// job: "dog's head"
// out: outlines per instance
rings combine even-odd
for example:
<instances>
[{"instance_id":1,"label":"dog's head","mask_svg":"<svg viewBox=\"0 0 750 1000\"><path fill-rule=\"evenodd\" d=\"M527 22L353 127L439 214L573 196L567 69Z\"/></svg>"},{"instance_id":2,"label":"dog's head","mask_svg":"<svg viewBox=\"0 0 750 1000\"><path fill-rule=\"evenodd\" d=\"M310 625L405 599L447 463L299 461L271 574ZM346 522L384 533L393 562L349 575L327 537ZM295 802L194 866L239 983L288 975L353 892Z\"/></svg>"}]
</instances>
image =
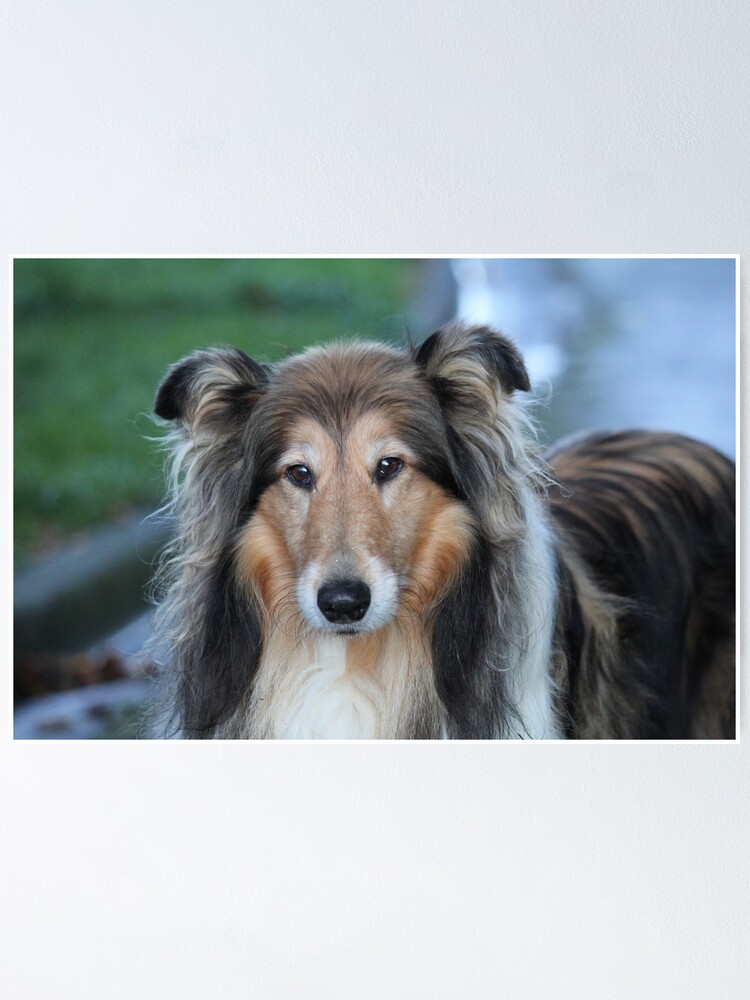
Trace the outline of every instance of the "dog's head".
<instances>
[{"instance_id":1,"label":"dog's head","mask_svg":"<svg viewBox=\"0 0 750 1000\"><path fill-rule=\"evenodd\" d=\"M200 352L173 366L156 396L156 415L175 423L180 474L176 478L187 533L193 533L194 559L215 562L214 577L231 586L231 601L241 615L244 596L268 621L313 632L356 635L381 629L400 616L424 616L434 610L478 545L489 510L504 499L498 489L497 467L513 458L499 453L517 447L512 435L502 433L510 394L530 388L527 373L515 346L492 330L454 325L438 331L417 348L403 349L358 342L313 349L274 365L260 365L236 349ZM213 629L228 627L227 600ZM215 633L205 644L219 649ZM214 592L212 606L222 605Z\"/></svg>"}]
</instances>

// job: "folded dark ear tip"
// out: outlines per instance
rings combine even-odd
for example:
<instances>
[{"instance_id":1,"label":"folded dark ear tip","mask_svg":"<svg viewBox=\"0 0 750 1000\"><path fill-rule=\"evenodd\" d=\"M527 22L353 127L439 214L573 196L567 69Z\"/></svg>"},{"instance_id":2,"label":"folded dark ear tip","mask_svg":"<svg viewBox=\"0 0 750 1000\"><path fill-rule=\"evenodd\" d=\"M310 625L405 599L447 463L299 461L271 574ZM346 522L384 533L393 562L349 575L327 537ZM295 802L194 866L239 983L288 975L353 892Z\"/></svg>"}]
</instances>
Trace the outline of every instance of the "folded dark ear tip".
<instances>
[{"instance_id":1,"label":"folded dark ear tip","mask_svg":"<svg viewBox=\"0 0 750 1000\"><path fill-rule=\"evenodd\" d=\"M416 363L422 366L426 366L434 350L438 343L442 330L437 330L428 336L416 349L414 353L414 359Z\"/></svg>"},{"instance_id":2,"label":"folded dark ear tip","mask_svg":"<svg viewBox=\"0 0 750 1000\"><path fill-rule=\"evenodd\" d=\"M513 343L496 334L495 343L495 363L498 377L503 387L509 392L516 390L527 392L531 391L531 383L525 363L520 353Z\"/></svg>"},{"instance_id":3,"label":"folded dark ear tip","mask_svg":"<svg viewBox=\"0 0 750 1000\"><path fill-rule=\"evenodd\" d=\"M170 368L159 386L154 405L154 411L157 416L163 419L172 421L178 419L184 415L190 381L193 377L197 369L195 359L188 359L177 363Z\"/></svg>"}]
</instances>

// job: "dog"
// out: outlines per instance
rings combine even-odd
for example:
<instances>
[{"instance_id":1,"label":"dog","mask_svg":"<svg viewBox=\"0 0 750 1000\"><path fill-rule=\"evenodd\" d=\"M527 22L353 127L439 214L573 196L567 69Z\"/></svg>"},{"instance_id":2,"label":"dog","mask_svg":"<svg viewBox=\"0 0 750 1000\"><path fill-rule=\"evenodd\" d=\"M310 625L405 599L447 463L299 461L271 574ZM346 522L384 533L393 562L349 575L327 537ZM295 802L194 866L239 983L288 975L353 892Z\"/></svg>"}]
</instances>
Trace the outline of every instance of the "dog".
<instances>
[{"instance_id":1,"label":"dog","mask_svg":"<svg viewBox=\"0 0 750 1000\"><path fill-rule=\"evenodd\" d=\"M735 479L733 462L703 443L674 434L635 431L586 435L539 454L531 420L517 394L531 390L524 359L511 341L488 327L450 324L417 345L396 346L354 341L309 349L275 364L262 364L232 348L196 352L169 369L156 395L155 415L168 425L169 505L178 529L164 559L152 654L160 667L163 691L152 735L181 738L412 739L735 739Z\"/></svg>"}]
</instances>

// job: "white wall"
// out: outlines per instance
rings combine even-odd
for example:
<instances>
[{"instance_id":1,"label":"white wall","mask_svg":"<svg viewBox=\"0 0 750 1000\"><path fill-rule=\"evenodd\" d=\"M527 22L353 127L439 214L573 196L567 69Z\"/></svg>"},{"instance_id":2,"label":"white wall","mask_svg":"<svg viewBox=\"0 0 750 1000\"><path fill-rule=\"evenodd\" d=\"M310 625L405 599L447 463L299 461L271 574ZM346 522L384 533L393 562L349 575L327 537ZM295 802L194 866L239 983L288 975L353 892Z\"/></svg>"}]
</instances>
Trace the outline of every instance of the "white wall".
<instances>
[{"instance_id":1,"label":"white wall","mask_svg":"<svg viewBox=\"0 0 750 1000\"><path fill-rule=\"evenodd\" d=\"M1 778L5 919L3 977L13 998L163 996L293 998L733 998L747 995L749 756L746 746L310 745L10 744L10 693L5 686ZM750 233L746 148L748 7L739 0L612 4L519 2L242 3L30 2L6 2L0 15L3 156L0 160L0 234L5 252L492 253L744 252ZM11 541L3 532L4 611L10 618ZM3 468L10 468L10 434L3 434ZM10 389L11 349L6 340L6 385ZM10 428L9 391L2 415ZM2 496L9 526L9 489Z\"/></svg>"}]
</instances>

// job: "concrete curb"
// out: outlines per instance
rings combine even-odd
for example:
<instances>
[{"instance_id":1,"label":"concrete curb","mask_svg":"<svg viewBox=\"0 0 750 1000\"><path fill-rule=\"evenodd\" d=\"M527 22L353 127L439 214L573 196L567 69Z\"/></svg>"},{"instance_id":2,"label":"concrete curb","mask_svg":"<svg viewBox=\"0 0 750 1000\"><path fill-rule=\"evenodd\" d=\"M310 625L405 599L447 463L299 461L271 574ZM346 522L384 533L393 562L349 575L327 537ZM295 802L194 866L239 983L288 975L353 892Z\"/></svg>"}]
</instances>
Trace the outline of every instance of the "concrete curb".
<instances>
[{"instance_id":1,"label":"concrete curb","mask_svg":"<svg viewBox=\"0 0 750 1000\"><path fill-rule=\"evenodd\" d=\"M169 537L172 523L162 516L140 513L118 524L97 530L91 536L18 575L14 588L14 659L17 664L30 655L37 653L68 653L86 649L145 610L145 589L152 575L156 556Z\"/></svg>"}]
</instances>

